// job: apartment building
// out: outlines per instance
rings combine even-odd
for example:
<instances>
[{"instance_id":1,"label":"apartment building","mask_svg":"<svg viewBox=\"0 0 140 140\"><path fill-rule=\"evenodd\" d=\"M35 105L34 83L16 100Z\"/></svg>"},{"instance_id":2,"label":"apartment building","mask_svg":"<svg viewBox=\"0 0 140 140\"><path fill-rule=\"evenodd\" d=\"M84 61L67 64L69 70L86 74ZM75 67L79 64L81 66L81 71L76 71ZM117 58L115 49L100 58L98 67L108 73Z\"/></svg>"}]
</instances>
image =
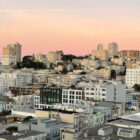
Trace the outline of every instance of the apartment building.
<instances>
[{"instance_id":1,"label":"apartment building","mask_svg":"<svg viewBox=\"0 0 140 140\"><path fill-rule=\"evenodd\" d=\"M84 88L85 98L87 100L103 100L107 101L122 102L126 102L126 85L121 83L122 82L117 82L113 84L109 83L96 84L92 86L89 86Z\"/></svg>"},{"instance_id":2,"label":"apartment building","mask_svg":"<svg viewBox=\"0 0 140 140\"><path fill-rule=\"evenodd\" d=\"M140 65L139 67L133 68L127 68L126 71L125 82L128 87L132 87L136 84L140 84Z\"/></svg>"},{"instance_id":3,"label":"apartment building","mask_svg":"<svg viewBox=\"0 0 140 140\"><path fill-rule=\"evenodd\" d=\"M79 101L83 100L84 98L84 93L82 89L63 89L62 92L62 104L66 104L71 105L69 104L75 105L79 103Z\"/></svg>"}]
</instances>

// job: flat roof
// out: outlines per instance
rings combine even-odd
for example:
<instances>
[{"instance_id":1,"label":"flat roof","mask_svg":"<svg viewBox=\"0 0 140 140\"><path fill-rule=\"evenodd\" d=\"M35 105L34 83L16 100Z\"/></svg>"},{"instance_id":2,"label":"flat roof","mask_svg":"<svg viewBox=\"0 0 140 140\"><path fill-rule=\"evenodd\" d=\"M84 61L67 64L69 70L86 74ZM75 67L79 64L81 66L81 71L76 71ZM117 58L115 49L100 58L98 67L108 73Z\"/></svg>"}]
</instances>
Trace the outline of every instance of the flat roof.
<instances>
[{"instance_id":1,"label":"flat roof","mask_svg":"<svg viewBox=\"0 0 140 140\"><path fill-rule=\"evenodd\" d=\"M127 120L136 121L140 122L140 113L134 113L136 114L125 115L120 118Z\"/></svg>"},{"instance_id":2,"label":"flat roof","mask_svg":"<svg viewBox=\"0 0 140 140\"><path fill-rule=\"evenodd\" d=\"M44 134L44 133L36 131L30 131L26 130L28 131L16 132L17 135L15 136L9 133L10 134L6 134L8 133L0 135L0 139L1 138L8 140L16 140L28 137L33 136L39 135L40 134Z\"/></svg>"}]
</instances>

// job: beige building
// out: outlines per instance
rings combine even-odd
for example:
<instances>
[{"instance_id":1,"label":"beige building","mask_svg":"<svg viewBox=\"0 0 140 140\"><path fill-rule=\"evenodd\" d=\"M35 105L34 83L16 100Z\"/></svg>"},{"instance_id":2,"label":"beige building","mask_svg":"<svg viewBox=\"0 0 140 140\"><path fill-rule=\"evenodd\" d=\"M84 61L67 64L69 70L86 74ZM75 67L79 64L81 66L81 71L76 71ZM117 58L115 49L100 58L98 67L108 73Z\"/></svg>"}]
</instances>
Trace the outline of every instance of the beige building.
<instances>
[{"instance_id":1,"label":"beige building","mask_svg":"<svg viewBox=\"0 0 140 140\"><path fill-rule=\"evenodd\" d=\"M60 140L78 140L79 135L79 131L78 133L77 130L73 128L67 127L63 127L65 128L61 128L60 131Z\"/></svg>"},{"instance_id":2,"label":"beige building","mask_svg":"<svg viewBox=\"0 0 140 140\"><path fill-rule=\"evenodd\" d=\"M15 55L15 51L13 47L14 46L9 45L8 46L3 48L3 56L8 55L14 56Z\"/></svg>"},{"instance_id":3,"label":"beige building","mask_svg":"<svg viewBox=\"0 0 140 140\"><path fill-rule=\"evenodd\" d=\"M33 54L33 56L35 60L36 61L40 62L44 62L47 61L46 55L40 53L38 54Z\"/></svg>"},{"instance_id":4,"label":"beige building","mask_svg":"<svg viewBox=\"0 0 140 140\"><path fill-rule=\"evenodd\" d=\"M123 65L124 61L124 58L122 57L118 57L120 58L113 58L110 60L116 64L121 65Z\"/></svg>"},{"instance_id":5,"label":"beige building","mask_svg":"<svg viewBox=\"0 0 140 140\"><path fill-rule=\"evenodd\" d=\"M95 73L104 77L108 79L111 77L111 69L103 69L105 68L101 69L94 70L94 74Z\"/></svg>"},{"instance_id":6,"label":"beige building","mask_svg":"<svg viewBox=\"0 0 140 140\"><path fill-rule=\"evenodd\" d=\"M14 44L13 43L13 47L15 51L16 60L17 62L21 62L21 50L22 46L18 43Z\"/></svg>"},{"instance_id":7,"label":"beige building","mask_svg":"<svg viewBox=\"0 0 140 140\"><path fill-rule=\"evenodd\" d=\"M113 42L109 44L108 47L108 51L109 57L113 57L118 55L118 44L114 42Z\"/></svg>"},{"instance_id":8,"label":"beige building","mask_svg":"<svg viewBox=\"0 0 140 140\"><path fill-rule=\"evenodd\" d=\"M108 51L103 49L103 45L101 44L100 43L97 47L97 50L93 50L91 54L92 59L93 58L97 58L101 60L108 60Z\"/></svg>"},{"instance_id":9,"label":"beige building","mask_svg":"<svg viewBox=\"0 0 140 140\"><path fill-rule=\"evenodd\" d=\"M5 66L12 65L16 65L16 56L10 55L5 55L3 56L2 57L2 65L7 65Z\"/></svg>"},{"instance_id":10,"label":"beige building","mask_svg":"<svg viewBox=\"0 0 140 140\"><path fill-rule=\"evenodd\" d=\"M18 43L14 44L12 44L6 45L8 46L3 48L2 63L4 65L14 65L18 62L21 62L21 45Z\"/></svg>"},{"instance_id":11,"label":"beige building","mask_svg":"<svg viewBox=\"0 0 140 140\"><path fill-rule=\"evenodd\" d=\"M48 55L48 61L52 63L55 63L61 60L62 58L63 52L61 51L58 51L54 52L49 52Z\"/></svg>"}]
</instances>

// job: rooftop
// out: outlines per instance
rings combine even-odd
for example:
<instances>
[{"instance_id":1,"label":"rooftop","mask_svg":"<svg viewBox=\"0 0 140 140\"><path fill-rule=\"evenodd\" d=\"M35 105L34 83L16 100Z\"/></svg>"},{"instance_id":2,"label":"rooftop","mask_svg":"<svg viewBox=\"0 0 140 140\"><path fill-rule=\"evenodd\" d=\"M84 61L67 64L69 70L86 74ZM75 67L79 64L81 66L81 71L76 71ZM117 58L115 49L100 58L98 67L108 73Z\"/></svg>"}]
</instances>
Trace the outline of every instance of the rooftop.
<instances>
[{"instance_id":1,"label":"rooftop","mask_svg":"<svg viewBox=\"0 0 140 140\"><path fill-rule=\"evenodd\" d=\"M40 134L44 134L42 132L32 131L24 131L20 132L12 133L13 134L9 133L2 134L1 133L0 138L7 140L16 140L28 137L33 136L39 135Z\"/></svg>"},{"instance_id":2,"label":"rooftop","mask_svg":"<svg viewBox=\"0 0 140 140\"><path fill-rule=\"evenodd\" d=\"M109 125L101 125L103 126L99 126L94 128L87 129L82 132L79 138L79 140L128 140L128 138L121 137L117 136L118 127L119 129L120 127ZM113 133L105 136L102 136L98 135L98 130L102 128L103 128L105 127L109 127L113 129ZM133 138L133 140L139 140L140 138L140 133L138 130L137 137ZM84 136L84 133L87 132L87 137ZM129 129L127 127L128 132L129 131L133 129ZM130 137L129 139L131 139Z\"/></svg>"}]
</instances>

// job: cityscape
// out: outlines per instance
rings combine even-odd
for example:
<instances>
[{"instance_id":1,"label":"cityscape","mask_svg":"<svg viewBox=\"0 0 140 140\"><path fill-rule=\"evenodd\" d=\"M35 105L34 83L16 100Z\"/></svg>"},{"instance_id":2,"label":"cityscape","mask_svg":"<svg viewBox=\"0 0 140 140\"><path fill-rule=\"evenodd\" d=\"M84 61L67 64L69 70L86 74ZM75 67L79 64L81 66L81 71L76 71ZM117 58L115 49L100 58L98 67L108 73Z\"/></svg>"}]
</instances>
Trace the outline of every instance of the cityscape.
<instances>
[{"instance_id":1,"label":"cityscape","mask_svg":"<svg viewBox=\"0 0 140 140\"><path fill-rule=\"evenodd\" d=\"M140 14L139 6L140 2L138 1L133 2L129 0L122 2L119 0L105 0L109 2L107 3L103 0L80 0L71 1L59 0L48 0L40 2L36 0L24 1L13 0L13 3L8 0L4 2L0 0L0 94L0 140L140 140L140 46L140 32L138 14Z\"/></svg>"}]
</instances>

